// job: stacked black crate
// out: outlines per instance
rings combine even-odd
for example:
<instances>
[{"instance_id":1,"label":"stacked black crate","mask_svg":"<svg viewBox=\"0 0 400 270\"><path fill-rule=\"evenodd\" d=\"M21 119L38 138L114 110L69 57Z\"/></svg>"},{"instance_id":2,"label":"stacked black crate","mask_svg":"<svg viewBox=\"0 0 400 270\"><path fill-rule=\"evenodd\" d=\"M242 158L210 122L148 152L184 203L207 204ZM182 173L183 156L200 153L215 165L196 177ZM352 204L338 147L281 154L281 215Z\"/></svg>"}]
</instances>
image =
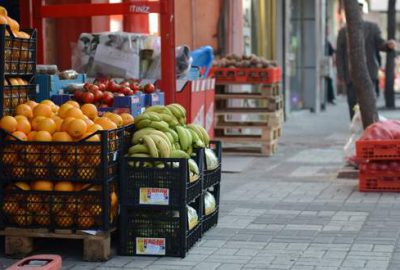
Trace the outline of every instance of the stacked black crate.
<instances>
[{"instance_id":1,"label":"stacked black crate","mask_svg":"<svg viewBox=\"0 0 400 270\"><path fill-rule=\"evenodd\" d=\"M221 163L222 158L221 155L222 150L222 146L220 141L210 141L210 150L205 151L213 151L215 155L218 159L218 167L208 168L212 165L206 161L206 157L205 155L204 170L203 195L203 201L207 200L207 196L211 194L213 199L215 199L215 208L210 206L210 209L206 209L206 202L204 209L202 218L203 226L202 224L203 233L207 232L208 230L217 225L218 221L219 213L220 195L221 173L222 172Z\"/></svg>"},{"instance_id":2,"label":"stacked black crate","mask_svg":"<svg viewBox=\"0 0 400 270\"><path fill-rule=\"evenodd\" d=\"M120 235L119 250L120 255L130 256L139 255L184 257L189 249L201 238L202 232L203 194L203 175L204 149L197 151L195 159L198 165L200 173L198 179L190 178L188 159L164 158L141 158L125 157L121 165L121 202L119 231ZM197 217L191 216L192 211Z\"/></svg>"},{"instance_id":3,"label":"stacked black crate","mask_svg":"<svg viewBox=\"0 0 400 270\"><path fill-rule=\"evenodd\" d=\"M0 99L0 115L13 115L15 109L18 105L26 102L29 100L34 99L36 92L35 74L36 72L36 30L30 29L22 29L17 37L10 29L8 25L0 25L0 88L1 92Z\"/></svg>"}]
</instances>

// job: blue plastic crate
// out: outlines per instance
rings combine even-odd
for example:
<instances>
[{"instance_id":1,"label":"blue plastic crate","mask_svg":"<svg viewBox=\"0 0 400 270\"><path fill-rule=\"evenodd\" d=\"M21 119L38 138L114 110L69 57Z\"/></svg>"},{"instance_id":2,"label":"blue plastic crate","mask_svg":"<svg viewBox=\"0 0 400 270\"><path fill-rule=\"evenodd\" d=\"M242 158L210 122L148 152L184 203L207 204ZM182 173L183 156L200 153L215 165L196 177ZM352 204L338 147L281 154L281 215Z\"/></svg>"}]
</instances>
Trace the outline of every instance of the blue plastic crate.
<instances>
[{"instance_id":1,"label":"blue plastic crate","mask_svg":"<svg viewBox=\"0 0 400 270\"><path fill-rule=\"evenodd\" d=\"M39 102L46 99L50 99L51 96L59 94L59 91L69 84L78 83L85 83L86 79L86 74L79 74L76 79L72 80L61 80L58 75L37 74L36 77L37 83L39 86L39 92L36 98L36 101Z\"/></svg>"},{"instance_id":2,"label":"blue plastic crate","mask_svg":"<svg viewBox=\"0 0 400 270\"><path fill-rule=\"evenodd\" d=\"M147 107L157 105L165 105L165 101L164 92L159 91L151 94L145 94L145 107Z\"/></svg>"},{"instance_id":3,"label":"blue plastic crate","mask_svg":"<svg viewBox=\"0 0 400 270\"><path fill-rule=\"evenodd\" d=\"M55 104L59 106L70 100L71 100L71 95L67 94L55 94L57 95L53 95L52 94L51 99Z\"/></svg>"},{"instance_id":4,"label":"blue plastic crate","mask_svg":"<svg viewBox=\"0 0 400 270\"><path fill-rule=\"evenodd\" d=\"M137 94L130 96L116 96L114 97L113 106L115 108L128 108L130 113L135 117L139 115L144 111L145 107L145 95L141 93L137 93Z\"/></svg>"}]
</instances>

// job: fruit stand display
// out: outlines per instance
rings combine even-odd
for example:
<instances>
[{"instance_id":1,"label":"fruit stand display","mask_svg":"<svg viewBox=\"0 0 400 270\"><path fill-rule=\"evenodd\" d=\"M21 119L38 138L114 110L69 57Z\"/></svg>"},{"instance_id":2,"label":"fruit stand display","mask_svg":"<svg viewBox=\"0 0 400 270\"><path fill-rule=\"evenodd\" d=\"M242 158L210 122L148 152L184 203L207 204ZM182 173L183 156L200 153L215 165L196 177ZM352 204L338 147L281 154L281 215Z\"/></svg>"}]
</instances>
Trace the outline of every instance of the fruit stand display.
<instances>
[{"instance_id":1,"label":"fruit stand display","mask_svg":"<svg viewBox=\"0 0 400 270\"><path fill-rule=\"evenodd\" d=\"M281 78L281 70L275 63L253 55L249 56L243 56L231 55L215 61L211 72L215 75L217 88L215 98L215 113L216 117L215 132L215 137L223 142L223 151L227 152L247 154L272 155L276 152L277 142L281 134L281 128L283 121L283 100L279 85ZM228 89L228 85L256 85L258 89L250 91L237 91L233 92Z\"/></svg>"},{"instance_id":2,"label":"fruit stand display","mask_svg":"<svg viewBox=\"0 0 400 270\"><path fill-rule=\"evenodd\" d=\"M206 158L204 147L218 145L218 142L210 142L209 135L201 125L186 123L186 110L180 105L175 103L164 106L156 106L148 107L144 113L135 118L135 125L137 130L132 137L132 145L122 163L121 190L125 190L121 198L120 229L120 237L119 254L124 255L152 255L185 257L186 253L201 237L203 232L204 202L206 191L210 188L219 185L221 177L220 163L213 150L206 147L206 151L211 151ZM218 215L216 203L219 197L219 189L214 188L214 207L207 214L214 217L212 221L207 221L207 229L217 224ZM204 186L203 177L206 173L208 177L208 186Z\"/></svg>"},{"instance_id":3,"label":"fruit stand display","mask_svg":"<svg viewBox=\"0 0 400 270\"><path fill-rule=\"evenodd\" d=\"M13 114L16 106L29 100L34 98L36 90L35 81L36 57L36 31L31 29L25 29L21 30L19 24L14 20L7 16L6 10L2 7L0 21L0 74L1 78L0 83L0 88L2 90L0 97L0 115L9 115Z\"/></svg>"},{"instance_id":4,"label":"fruit stand display","mask_svg":"<svg viewBox=\"0 0 400 270\"><path fill-rule=\"evenodd\" d=\"M2 212L6 229L6 254L25 253L31 252L32 246L18 248L16 244L19 240L30 243L33 238L63 230L63 238L75 237L77 230L101 230L105 235L97 239L103 244L109 240L109 232L115 228L118 211L118 189L119 161L123 154L125 141L133 131L133 117L128 114L120 114L108 113L99 118L97 109L92 103L81 106L75 101L69 101L59 107L50 101L46 100L39 103L32 101L17 106L15 116L3 116L0 121L0 159L0 179L2 184L0 188ZM84 258L106 260L110 256L100 251L92 256L88 255L85 247ZM21 234L22 240L17 238L16 231ZM35 233L40 232L39 236L25 233Z\"/></svg>"}]
</instances>

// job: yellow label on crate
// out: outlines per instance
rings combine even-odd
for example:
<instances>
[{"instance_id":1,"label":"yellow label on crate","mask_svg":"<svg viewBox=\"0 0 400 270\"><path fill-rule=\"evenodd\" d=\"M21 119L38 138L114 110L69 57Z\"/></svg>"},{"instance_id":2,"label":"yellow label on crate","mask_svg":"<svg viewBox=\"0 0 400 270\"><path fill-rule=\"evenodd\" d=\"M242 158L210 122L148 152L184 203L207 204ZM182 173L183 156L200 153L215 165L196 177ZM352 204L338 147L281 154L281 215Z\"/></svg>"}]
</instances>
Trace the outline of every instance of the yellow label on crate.
<instances>
[{"instance_id":1,"label":"yellow label on crate","mask_svg":"<svg viewBox=\"0 0 400 270\"><path fill-rule=\"evenodd\" d=\"M169 203L169 189L163 188L140 188L139 193L140 193L140 197L139 204L146 205L168 205Z\"/></svg>"},{"instance_id":2,"label":"yellow label on crate","mask_svg":"<svg viewBox=\"0 0 400 270\"><path fill-rule=\"evenodd\" d=\"M136 254L139 255L165 255L166 253L166 242L165 238L138 238L140 237L136 238Z\"/></svg>"}]
</instances>

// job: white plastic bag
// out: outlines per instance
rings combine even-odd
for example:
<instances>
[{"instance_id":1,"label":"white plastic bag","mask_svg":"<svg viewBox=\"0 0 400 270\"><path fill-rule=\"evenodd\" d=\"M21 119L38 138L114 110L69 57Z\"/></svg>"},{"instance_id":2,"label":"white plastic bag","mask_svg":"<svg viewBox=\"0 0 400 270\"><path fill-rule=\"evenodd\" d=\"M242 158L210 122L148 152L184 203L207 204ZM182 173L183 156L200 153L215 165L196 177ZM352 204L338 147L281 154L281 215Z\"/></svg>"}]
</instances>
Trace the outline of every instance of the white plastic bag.
<instances>
[{"instance_id":1,"label":"white plastic bag","mask_svg":"<svg viewBox=\"0 0 400 270\"><path fill-rule=\"evenodd\" d=\"M357 166L357 163L355 155L356 155L355 150L355 144L362 134L364 130L363 127L361 114L360 110L359 105L357 105L353 108L355 113L352 119L352 121L350 125L350 132L351 134L348 139L344 147L344 158L346 163L353 166ZM379 116L379 120L382 121L387 120L384 116L380 115Z\"/></svg>"},{"instance_id":2,"label":"white plastic bag","mask_svg":"<svg viewBox=\"0 0 400 270\"><path fill-rule=\"evenodd\" d=\"M193 207L189 206L187 206L188 218L188 226L190 231L198 225L199 221L198 215L196 211Z\"/></svg>"},{"instance_id":3,"label":"white plastic bag","mask_svg":"<svg viewBox=\"0 0 400 270\"><path fill-rule=\"evenodd\" d=\"M207 191L204 196L204 208L205 214L206 216L212 214L216 209L216 202L215 198L211 193Z\"/></svg>"}]
</instances>

